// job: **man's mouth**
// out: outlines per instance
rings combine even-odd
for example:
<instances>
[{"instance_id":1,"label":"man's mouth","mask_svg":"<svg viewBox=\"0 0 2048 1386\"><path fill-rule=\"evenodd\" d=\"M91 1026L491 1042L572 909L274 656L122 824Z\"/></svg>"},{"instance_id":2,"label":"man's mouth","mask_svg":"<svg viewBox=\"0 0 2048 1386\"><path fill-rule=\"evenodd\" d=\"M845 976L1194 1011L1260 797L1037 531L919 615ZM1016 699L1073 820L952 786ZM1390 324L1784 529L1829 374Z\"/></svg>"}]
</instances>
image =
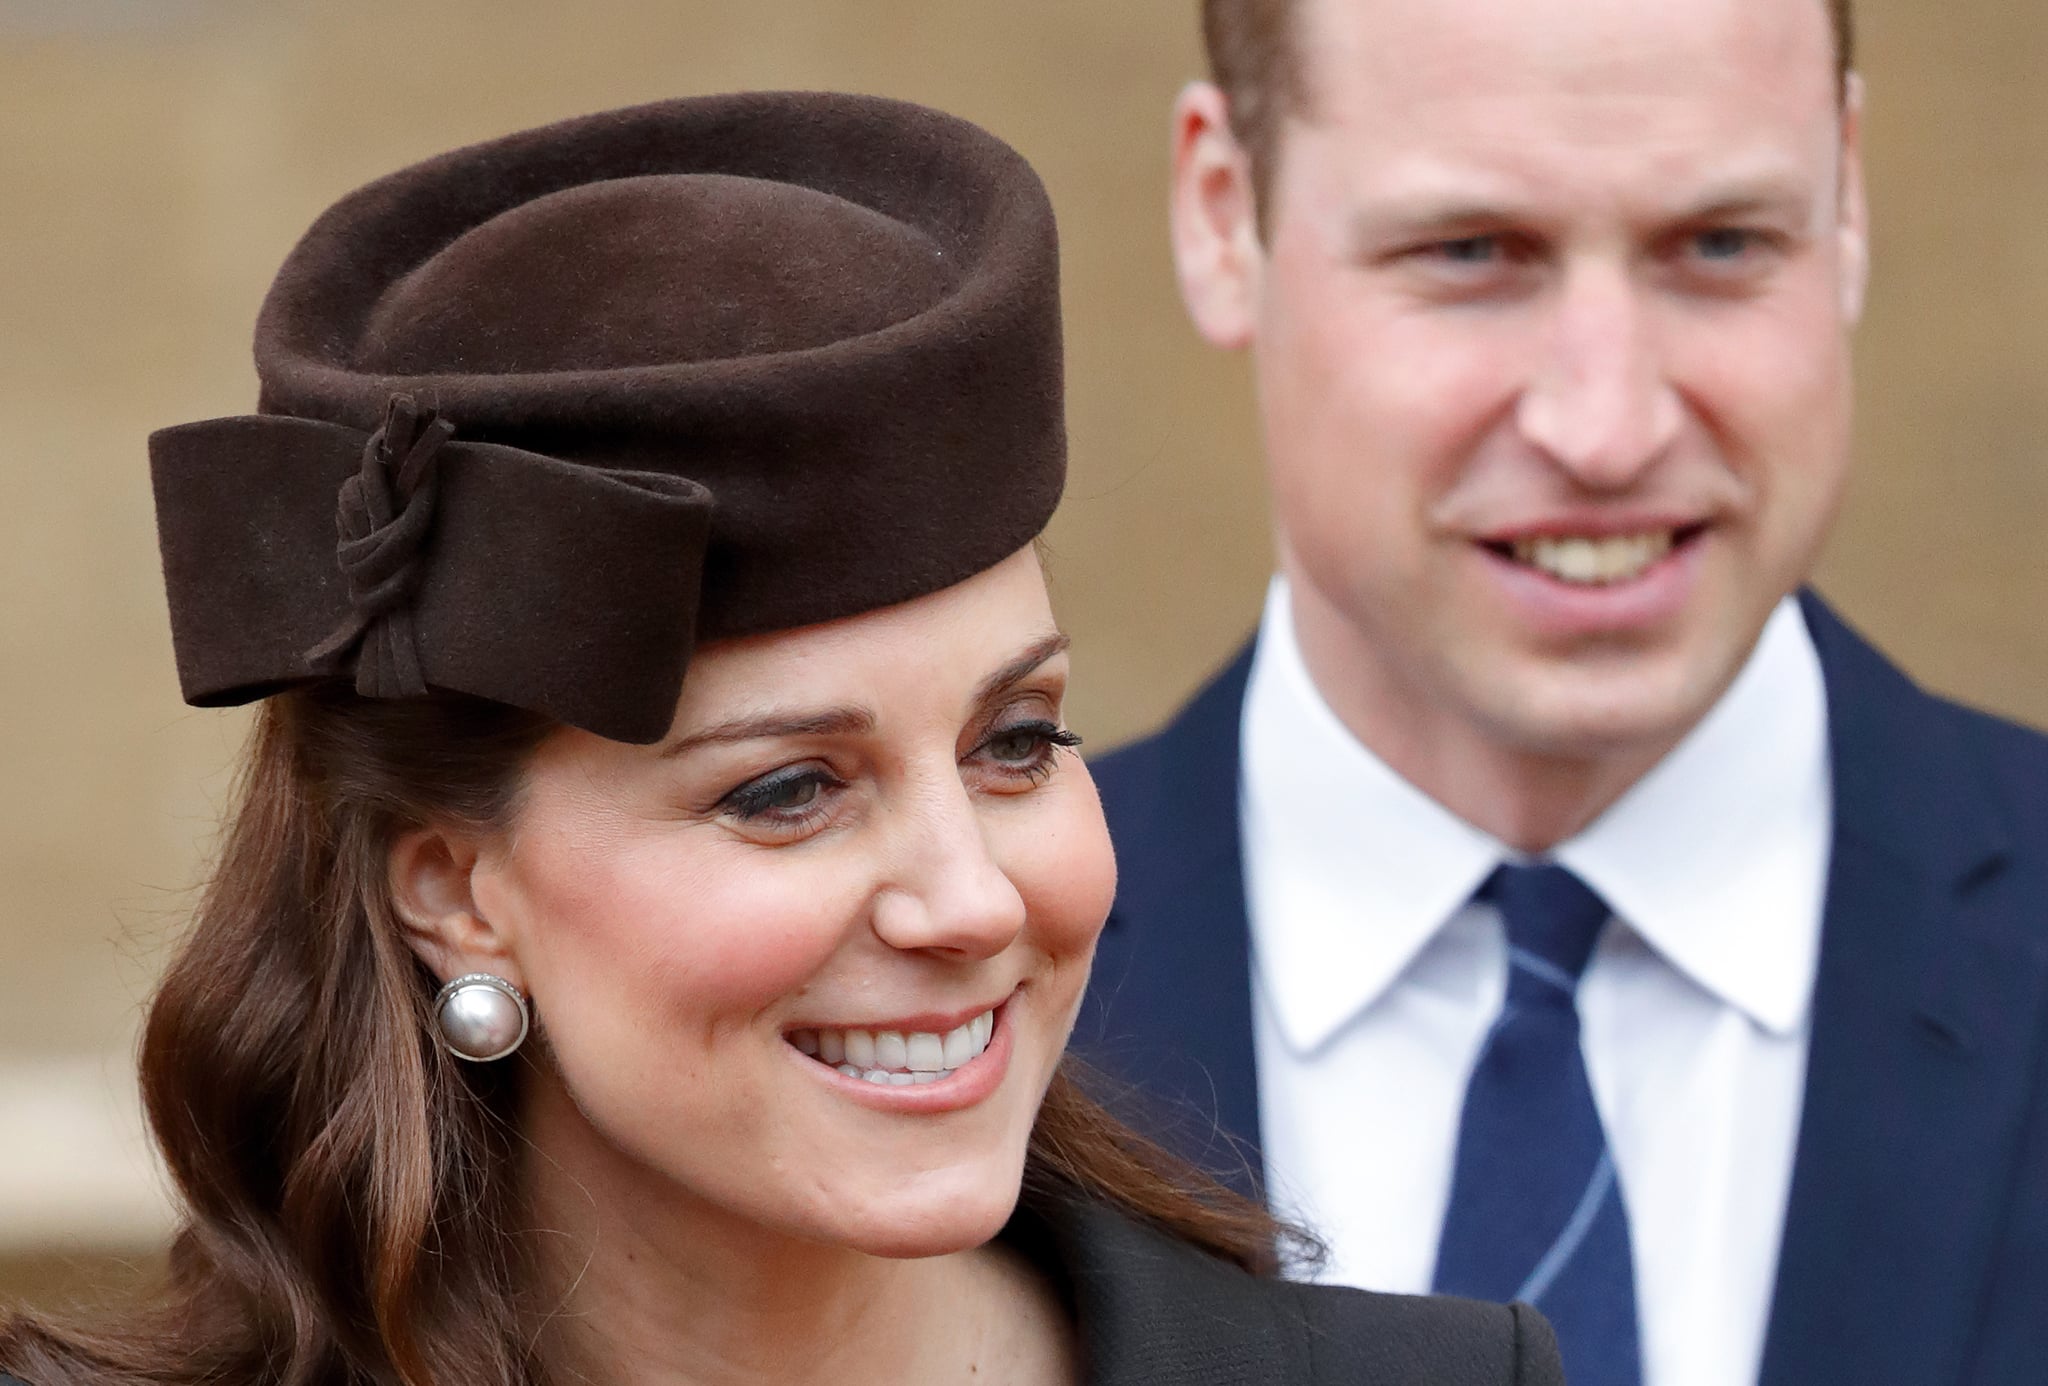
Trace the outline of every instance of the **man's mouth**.
<instances>
[{"instance_id":1,"label":"man's mouth","mask_svg":"<svg viewBox=\"0 0 2048 1386\"><path fill-rule=\"evenodd\" d=\"M1698 524L1623 534L1585 535L1562 534L1521 537L1484 544L1490 552L1567 584L1590 587L1613 586L1638 579L1674 550L1697 536L1705 527Z\"/></svg>"},{"instance_id":2,"label":"man's mouth","mask_svg":"<svg viewBox=\"0 0 2048 1386\"><path fill-rule=\"evenodd\" d=\"M996 1009L991 1009L946 1033L854 1029L807 1029L791 1032L786 1040L801 1052L845 1075L872 1083L902 1086L928 1084L944 1079L979 1056L987 1048L995 1026Z\"/></svg>"}]
</instances>

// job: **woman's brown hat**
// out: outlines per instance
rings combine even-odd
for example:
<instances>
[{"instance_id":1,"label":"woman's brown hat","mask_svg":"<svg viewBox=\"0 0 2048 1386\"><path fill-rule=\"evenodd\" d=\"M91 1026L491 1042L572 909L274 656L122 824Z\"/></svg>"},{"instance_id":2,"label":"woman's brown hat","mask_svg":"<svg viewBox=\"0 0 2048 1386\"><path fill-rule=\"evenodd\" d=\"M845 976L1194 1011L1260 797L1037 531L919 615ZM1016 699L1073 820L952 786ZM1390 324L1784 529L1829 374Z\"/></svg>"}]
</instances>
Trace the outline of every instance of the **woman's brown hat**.
<instances>
[{"instance_id":1,"label":"woman's brown hat","mask_svg":"<svg viewBox=\"0 0 2048 1386\"><path fill-rule=\"evenodd\" d=\"M401 698L443 688L528 708L613 739L650 743L667 732L694 642L827 621L943 589L995 564L1040 533L1060 497L1065 462L1055 230L1043 188L1021 157L979 128L931 110L881 99L817 93L765 93L671 101L564 122L436 157L352 193L318 220L280 270L257 322L258 414L162 429L149 445L180 684L195 706L239 704L318 677L350 676L364 695Z\"/></svg>"}]
</instances>

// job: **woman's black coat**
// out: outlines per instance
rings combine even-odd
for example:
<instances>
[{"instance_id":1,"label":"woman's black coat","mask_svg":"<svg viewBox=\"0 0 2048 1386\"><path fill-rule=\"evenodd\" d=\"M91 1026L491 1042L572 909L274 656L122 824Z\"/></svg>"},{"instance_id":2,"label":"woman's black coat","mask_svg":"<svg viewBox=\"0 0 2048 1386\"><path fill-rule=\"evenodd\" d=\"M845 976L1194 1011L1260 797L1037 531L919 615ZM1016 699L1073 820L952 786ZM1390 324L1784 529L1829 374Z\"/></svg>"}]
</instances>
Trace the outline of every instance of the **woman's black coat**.
<instances>
[{"instance_id":1,"label":"woman's black coat","mask_svg":"<svg viewBox=\"0 0 2048 1386\"><path fill-rule=\"evenodd\" d=\"M1095 1203L1065 1202L1019 1211L1005 1238L1044 1269L1068 1298L1078 1326L1086 1386L1565 1386L1555 1343L1546 1321L1526 1305L1500 1306L1453 1299L1393 1296L1259 1278ZM0 1386L23 1386L13 1378L0 1374Z\"/></svg>"},{"instance_id":2,"label":"woman's black coat","mask_svg":"<svg viewBox=\"0 0 2048 1386\"><path fill-rule=\"evenodd\" d=\"M1078 1323L1087 1386L1565 1386L1557 1348L1548 1324L1531 1307L1393 1295L1259 1278L1097 1204L1073 1203L1020 1211L1005 1236L1063 1285Z\"/></svg>"}]
</instances>

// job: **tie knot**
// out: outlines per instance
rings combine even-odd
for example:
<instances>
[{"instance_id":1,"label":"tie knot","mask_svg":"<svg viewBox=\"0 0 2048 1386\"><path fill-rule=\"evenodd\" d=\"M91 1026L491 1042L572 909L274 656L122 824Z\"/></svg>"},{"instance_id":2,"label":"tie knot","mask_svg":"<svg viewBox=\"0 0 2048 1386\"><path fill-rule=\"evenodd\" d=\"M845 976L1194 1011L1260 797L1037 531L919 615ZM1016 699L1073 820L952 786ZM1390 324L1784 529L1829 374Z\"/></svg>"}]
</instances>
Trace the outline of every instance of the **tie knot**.
<instances>
[{"instance_id":1,"label":"tie knot","mask_svg":"<svg viewBox=\"0 0 2048 1386\"><path fill-rule=\"evenodd\" d=\"M1498 867L1481 890L1482 897L1491 900L1501 912L1512 966L1510 970L1511 992L1527 981L1545 985L1572 995L1610 913L1607 904L1571 871L1553 863L1529 865L1507 864Z\"/></svg>"}]
</instances>

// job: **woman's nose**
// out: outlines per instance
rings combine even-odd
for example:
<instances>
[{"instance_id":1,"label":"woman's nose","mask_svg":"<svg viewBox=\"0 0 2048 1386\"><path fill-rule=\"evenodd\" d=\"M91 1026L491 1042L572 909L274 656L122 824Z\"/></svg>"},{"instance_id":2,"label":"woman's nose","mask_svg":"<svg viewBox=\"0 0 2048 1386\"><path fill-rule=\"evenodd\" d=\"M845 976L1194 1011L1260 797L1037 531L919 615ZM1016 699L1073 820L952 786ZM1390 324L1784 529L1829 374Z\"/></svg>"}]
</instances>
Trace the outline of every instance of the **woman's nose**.
<instances>
[{"instance_id":1,"label":"woman's nose","mask_svg":"<svg viewBox=\"0 0 2048 1386\"><path fill-rule=\"evenodd\" d=\"M874 901L873 930L890 947L902 950L936 950L978 958L999 954L1014 941L1024 926L1027 911L1020 892L995 858L981 819L965 787L956 787L943 803L927 805L904 825L903 865Z\"/></svg>"}]
</instances>

